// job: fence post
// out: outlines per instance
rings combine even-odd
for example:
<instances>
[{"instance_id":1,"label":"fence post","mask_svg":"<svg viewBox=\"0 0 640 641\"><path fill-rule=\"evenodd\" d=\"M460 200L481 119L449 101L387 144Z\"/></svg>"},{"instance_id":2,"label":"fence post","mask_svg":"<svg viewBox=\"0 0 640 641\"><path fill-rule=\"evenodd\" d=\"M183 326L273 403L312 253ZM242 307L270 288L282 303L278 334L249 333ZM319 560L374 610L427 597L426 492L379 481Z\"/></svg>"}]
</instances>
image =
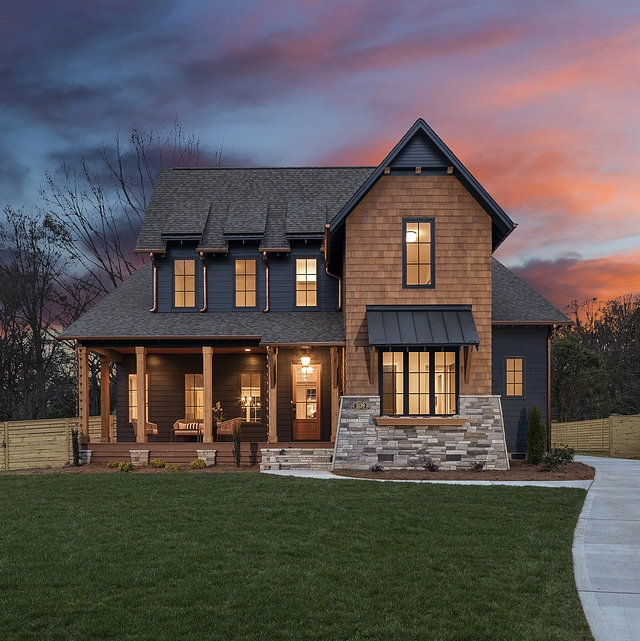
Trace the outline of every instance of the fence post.
<instances>
[{"instance_id":1,"label":"fence post","mask_svg":"<svg viewBox=\"0 0 640 641\"><path fill-rule=\"evenodd\" d=\"M3 440L4 446L3 450L4 450L3 454L4 470L7 471L9 470L9 450L8 427L8 423L5 420L3 430Z\"/></svg>"}]
</instances>

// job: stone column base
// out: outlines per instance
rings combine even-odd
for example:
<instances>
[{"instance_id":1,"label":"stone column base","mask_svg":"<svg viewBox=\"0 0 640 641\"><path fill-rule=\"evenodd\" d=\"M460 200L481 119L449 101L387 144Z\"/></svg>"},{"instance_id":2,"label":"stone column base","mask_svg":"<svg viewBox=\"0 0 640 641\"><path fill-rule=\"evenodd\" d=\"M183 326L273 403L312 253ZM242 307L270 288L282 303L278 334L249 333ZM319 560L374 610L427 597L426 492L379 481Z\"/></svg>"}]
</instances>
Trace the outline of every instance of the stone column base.
<instances>
[{"instance_id":1,"label":"stone column base","mask_svg":"<svg viewBox=\"0 0 640 641\"><path fill-rule=\"evenodd\" d=\"M141 466L145 466L149 464L149 458L150 450L129 450L131 459L131 463L134 467Z\"/></svg>"},{"instance_id":2,"label":"stone column base","mask_svg":"<svg viewBox=\"0 0 640 641\"><path fill-rule=\"evenodd\" d=\"M198 459L203 460L205 463L206 467L212 466L216 465L217 450L196 450Z\"/></svg>"}]
</instances>

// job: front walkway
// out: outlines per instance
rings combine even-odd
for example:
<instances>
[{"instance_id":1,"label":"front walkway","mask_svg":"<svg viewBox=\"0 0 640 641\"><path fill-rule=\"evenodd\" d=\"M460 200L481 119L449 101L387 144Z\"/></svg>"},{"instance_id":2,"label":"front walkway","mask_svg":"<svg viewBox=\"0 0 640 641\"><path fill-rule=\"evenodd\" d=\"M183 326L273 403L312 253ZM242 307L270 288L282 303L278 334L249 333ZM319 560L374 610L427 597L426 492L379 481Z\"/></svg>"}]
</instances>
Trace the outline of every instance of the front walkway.
<instances>
[{"instance_id":1,"label":"front walkway","mask_svg":"<svg viewBox=\"0 0 640 641\"><path fill-rule=\"evenodd\" d=\"M575 580L586 617L596 641L640 641L640 461L591 457L575 457L580 461L596 468L596 477L589 491L575 531L573 550Z\"/></svg>"}]
</instances>

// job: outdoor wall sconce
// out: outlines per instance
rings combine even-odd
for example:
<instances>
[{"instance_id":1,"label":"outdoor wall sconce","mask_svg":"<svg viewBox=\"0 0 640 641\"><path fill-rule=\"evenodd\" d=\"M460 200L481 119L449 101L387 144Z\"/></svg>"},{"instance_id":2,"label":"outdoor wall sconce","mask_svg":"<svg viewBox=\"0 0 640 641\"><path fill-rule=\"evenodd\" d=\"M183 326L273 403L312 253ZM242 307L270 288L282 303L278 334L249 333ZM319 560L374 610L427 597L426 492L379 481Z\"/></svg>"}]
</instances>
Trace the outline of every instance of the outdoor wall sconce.
<instances>
[{"instance_id":1,"label":"outdoor wall sconce","mask_svg":"<svg viewBox=\"0 0 640 641\"><path fill-rule=\"evenodd\" d=\"M413 243L417 241L418 237L418 235L416 231L407 231L406 234L406 242L409 243Z\"/></svg>"},{"instance_id":2,"label":"outdoor wall sconce","mask_svg":"<svg viewBox=\"0 0 640 641\"><path fill-rule=\"evenodd\" d=\"M309 368L311 360L310 356L306 351L301 357L301 364L303 368Z\"/></svg>"}]
</instances>

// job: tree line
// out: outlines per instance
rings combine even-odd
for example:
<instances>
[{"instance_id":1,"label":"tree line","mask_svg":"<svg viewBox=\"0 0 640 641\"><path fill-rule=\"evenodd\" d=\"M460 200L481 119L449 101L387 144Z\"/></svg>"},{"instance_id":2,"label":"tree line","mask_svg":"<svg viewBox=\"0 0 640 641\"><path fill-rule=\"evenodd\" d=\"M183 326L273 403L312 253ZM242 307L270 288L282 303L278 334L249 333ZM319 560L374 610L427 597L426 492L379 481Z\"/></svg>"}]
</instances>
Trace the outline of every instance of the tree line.
<instances>
[{"instance_id":1,"label":"tree line","mask_svg":"<svg viewBox=\"0 0 640 641\"><path fill-rule=\"evenodd\" d=\"M198 166L204 156L195 135L186 135L177 121L172 127L147 130L134 126L125 142L118 136L103 144L94 162L81 158L76 162L62 161L52 172L46 172L40 192L41 205L30 210L6 205L0 218L0 417L1 421L66 417L76 415L76 357L73 348L55 338L91 306L135 271L143 259L132 252L159 169L174 166ZM90 362L91 414L99 413L98 360ZM209 158L209 162L218 165L223 161L221 145Z\"/></svg>"},{"instance_id":2,"label":"tree line","mask_svg":"<svg viewBox=\"0 0 640 641\"><path fill-rule=\"evenodd\" d=\"M552 345L552 411L556 419L562 422L604 417L614 414L640 414L640 296L629 296L603 301L594 298L579 302L575 301L564 311L573 322L573 326L562 329L555 336Z\"/></svg>"}]
</instances>

